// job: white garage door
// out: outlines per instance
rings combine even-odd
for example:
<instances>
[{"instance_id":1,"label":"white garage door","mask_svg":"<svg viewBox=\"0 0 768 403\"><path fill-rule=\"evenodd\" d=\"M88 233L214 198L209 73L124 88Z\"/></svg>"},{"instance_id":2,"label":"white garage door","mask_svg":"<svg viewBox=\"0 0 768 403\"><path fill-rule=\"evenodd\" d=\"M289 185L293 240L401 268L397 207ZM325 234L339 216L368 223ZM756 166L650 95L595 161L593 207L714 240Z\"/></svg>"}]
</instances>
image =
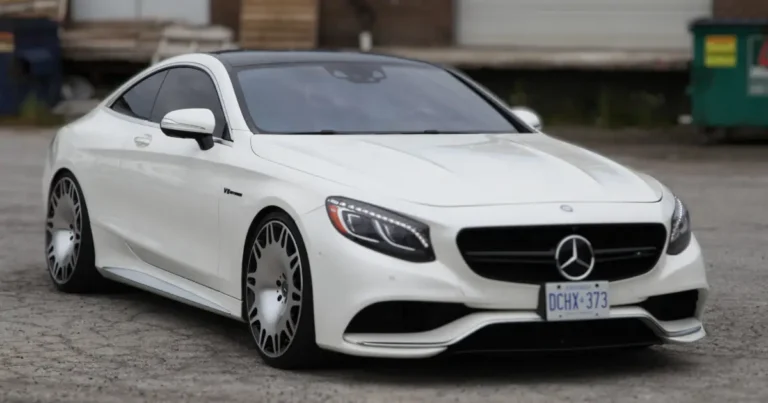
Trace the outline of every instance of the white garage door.
<instances>
[{"instance_id":1,"label":"white garage door","mask_svg":"<svg viewBox=\"0 0 768 403\"><path fill-rule=\"evenodd\" d=\"M688 49L691 42L688 24L692 19L711 16L712 0L457 0L457 41L459 45L476 46L577 48L634 49Z\"/></svg>"},{"instance_id":2,"label":"white garage door","mask_svg":"<svg viewBox=\"0 0 768 403\"><path fill-rule=\"evenodd\" d=\"M210 23L210 15L209 0L76 0L72 0L71 5L71 13L73 21L93 21L147 19L170 19L195 24L202 24L206 25Z\"/></svg>"}]
</instances>

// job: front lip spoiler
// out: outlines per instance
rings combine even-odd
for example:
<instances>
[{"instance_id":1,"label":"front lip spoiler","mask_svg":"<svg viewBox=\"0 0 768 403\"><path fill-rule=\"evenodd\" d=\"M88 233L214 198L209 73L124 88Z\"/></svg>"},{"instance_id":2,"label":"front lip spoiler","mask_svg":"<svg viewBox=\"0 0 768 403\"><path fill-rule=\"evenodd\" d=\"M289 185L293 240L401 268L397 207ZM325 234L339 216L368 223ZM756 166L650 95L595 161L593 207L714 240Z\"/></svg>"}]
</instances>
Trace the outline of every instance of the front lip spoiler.
<instances>
[{"instance_id":1,"label":"front lip spoiler","mask_svg":"<svg viewBox=\"0 0 768 403\"><path fill-rule=\"evenodd\" d=\"M398 334L361 334L350 333L343 336L345 341L358 346L370 348L408 349L432 349L436 354L460 342L472 334L488 326L499 324L518 323L545 322L539 315L533 312L510 311L508 312L482 312L468 315L434 330L416 333ZM707 335L702 324L697 318L691 318L673 321L659 321L644 309L637 307L617 307L610 310L610 317L602 320L621 319L640 319L660 338L663 343L688 343L698 341Z\"/></svg>"}]
</instances>

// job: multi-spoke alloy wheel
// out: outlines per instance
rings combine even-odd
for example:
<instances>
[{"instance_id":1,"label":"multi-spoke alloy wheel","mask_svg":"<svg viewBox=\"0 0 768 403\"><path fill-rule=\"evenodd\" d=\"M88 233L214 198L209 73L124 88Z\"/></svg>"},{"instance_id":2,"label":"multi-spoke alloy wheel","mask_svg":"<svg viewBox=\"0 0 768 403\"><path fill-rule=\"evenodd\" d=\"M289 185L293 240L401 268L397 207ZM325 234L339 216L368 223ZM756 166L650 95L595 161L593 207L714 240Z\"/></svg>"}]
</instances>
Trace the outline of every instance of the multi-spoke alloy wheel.
<instances>
[{"instance_id":1,"label":"multi-spoke alloy wheel","mask_svg":"<svg viewBox=\"0 0 768 403\"><path fill-rule=\"evenodd\" d=\"M245 315L254 339L261 355L271 365L282 368L294 368L308 364L318 350L314 340L314 326L311 282L305 248L298 230L289 217L281 213L273 213L263 219L250 239L244 278Z\"/></svg>"},{"instance_id":2,"label":"multi-spoke alloy wheel","mask_svg":"<svg viewBox=\"0 0 768 403\"><path fill-rule=\"evenodd\" d=\"M65 177L58 181L51 192L46 227L46 248L48 264L52 279L59 284L64 284L71 278L78 260L82 238L82 218L81 197L73 181Z\"/></svg>"},{"instance_id":3,"label":"multi-spoke alloy wheel","mask_svg":"<svg viewBox=\"0 0 768 403\"><path fill-rule=\"evenodd\" d=\"M248 316L258 346L265 355L272 357L280 356L291 346L301 314L301 300L302 282L301 261L295 240L289 229L281 221L270 221L260 230L251 249L252 265L248 270L246 285L249 299Z\"/></svg>"},{"instance_id":4,"label":"multi-spoke alloy wheel","mask_svg":"<svg viewBox=\"0 0 768 403\"><path fill-rule=\"evenodd\" d=\"M92 290L101 277L94 268L94 260L93 243L87 210L81 189L71 174L63 174L53 185L50 190L48 202L45 233L45 247L47 264L50 276L57 288L67 292L83 292Z\"/></svg>"}]
</instances>

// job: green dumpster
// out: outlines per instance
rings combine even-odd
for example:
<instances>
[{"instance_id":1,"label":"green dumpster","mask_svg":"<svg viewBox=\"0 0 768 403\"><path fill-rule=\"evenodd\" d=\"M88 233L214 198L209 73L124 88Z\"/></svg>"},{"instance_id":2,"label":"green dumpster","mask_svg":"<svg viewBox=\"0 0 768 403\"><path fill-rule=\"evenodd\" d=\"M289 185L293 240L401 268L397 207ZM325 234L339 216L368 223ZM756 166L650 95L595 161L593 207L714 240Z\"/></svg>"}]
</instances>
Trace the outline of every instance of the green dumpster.
<instances>
[{"instance_id":1,"label":"green dumpster","mask_svg":"<svg viewBox=\"0 0 768 403\"><path fill-rule=\"evenodd\" d=\"M738 128L768 128L768 20L731 20L701 19L693 22L690 27L694 39L693 60L691 67L691 85L689 89L692 109L692 123L706 132L723 131Z\"/></svg>"}]
</instances>

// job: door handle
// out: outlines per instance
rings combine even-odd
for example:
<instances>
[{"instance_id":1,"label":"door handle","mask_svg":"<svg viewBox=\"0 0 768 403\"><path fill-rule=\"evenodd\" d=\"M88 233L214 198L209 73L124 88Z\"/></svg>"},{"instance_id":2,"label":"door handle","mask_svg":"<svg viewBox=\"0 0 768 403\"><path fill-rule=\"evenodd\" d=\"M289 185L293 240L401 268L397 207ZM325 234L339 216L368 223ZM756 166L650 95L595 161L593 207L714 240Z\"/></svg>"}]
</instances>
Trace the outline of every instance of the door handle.
<instances>
[{"instance_id":1,"label":"door handle","mask_svg":"<svg viewBox=\"0 0 768 403\"><path fill-rule=\"evenodd\" d=\"M148 146L151 142L151 136L147 135L143 136L139 136L134 138L134 143L139 147L144 147Z\"/></svg>"}]
</instances>

